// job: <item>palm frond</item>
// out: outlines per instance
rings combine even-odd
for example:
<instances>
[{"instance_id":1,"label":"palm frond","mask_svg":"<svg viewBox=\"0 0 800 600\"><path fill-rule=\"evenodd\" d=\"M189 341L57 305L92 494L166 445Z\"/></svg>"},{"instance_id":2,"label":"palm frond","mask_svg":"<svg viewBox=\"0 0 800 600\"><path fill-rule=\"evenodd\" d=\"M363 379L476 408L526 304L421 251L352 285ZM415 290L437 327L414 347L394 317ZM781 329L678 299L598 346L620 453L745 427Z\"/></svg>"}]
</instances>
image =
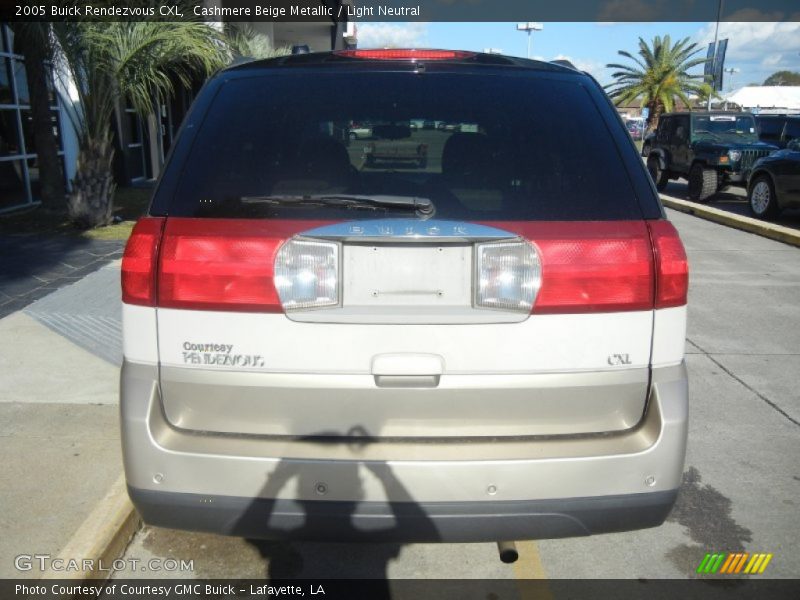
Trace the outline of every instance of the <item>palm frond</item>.
<instances>
[{"instance_id":1,"label":"palm frond","mask_svg":"<svg viewBox=\"0 0 800 600\"><path fill-rule=\"evenodd\" d=\"M238 57L254 59L264 59L287 55L291 53L291 47L285 46L274 48L268 36L257 32L248 24L240 24L235 25L229 24L226 28L224 38L227 46L234 58Z\"/></svg>"}]
</instances>

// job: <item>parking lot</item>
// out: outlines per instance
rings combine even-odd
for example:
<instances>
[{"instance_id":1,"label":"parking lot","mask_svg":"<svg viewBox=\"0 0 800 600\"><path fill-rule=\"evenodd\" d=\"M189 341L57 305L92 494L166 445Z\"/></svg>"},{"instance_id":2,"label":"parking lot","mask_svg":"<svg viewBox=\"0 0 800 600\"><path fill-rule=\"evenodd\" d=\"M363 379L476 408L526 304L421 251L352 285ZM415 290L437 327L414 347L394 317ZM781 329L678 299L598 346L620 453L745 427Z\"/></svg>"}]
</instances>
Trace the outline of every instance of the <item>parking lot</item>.
<instances>
[{"instance_id":1,"label":"parking lot","mask_svg":"<svg viewBox=\"0 0 800 600\"><path fill-rule=\"evenodd\" d=\"M714 197L707 205L739 215L753 217L749 208L746 189L742 187L732 186ZM800 209L785 209L773 222L789 228L800 230ZM662 195L672 198L683 200L687 200L687 189L688 185L685 179L670 181Z\"/></svg>"},{"instance_id":2,"label":"parking lot","mask_svg":"<svg viewBox=\"0 0 800 600\"><path fill-rule=\"evenodd\" d=\"M508 578L692 578L706 552L768 552L774 555L764 577L797 577L800 572L800 556L794 551L800 534L798 511L800 503L800 384L800 249L673 211L667 211L687 246L691 269L687 361L690 374L691 421L683 487L677 504L664 526L655 529L577 539L526 541L519 543L520 560L511 566L500 563L495 544L404 545L370 544L359 545L261 542L145 527L136 536L124 556L130 559L170 558L193 560L193 571L158 573L130 569L116 573L116 577L261 578ZM683 198L682 181L670 184L667 193ZM724 201L738 208L741 203L738 191Z\"/></svg>"}]
</instances>

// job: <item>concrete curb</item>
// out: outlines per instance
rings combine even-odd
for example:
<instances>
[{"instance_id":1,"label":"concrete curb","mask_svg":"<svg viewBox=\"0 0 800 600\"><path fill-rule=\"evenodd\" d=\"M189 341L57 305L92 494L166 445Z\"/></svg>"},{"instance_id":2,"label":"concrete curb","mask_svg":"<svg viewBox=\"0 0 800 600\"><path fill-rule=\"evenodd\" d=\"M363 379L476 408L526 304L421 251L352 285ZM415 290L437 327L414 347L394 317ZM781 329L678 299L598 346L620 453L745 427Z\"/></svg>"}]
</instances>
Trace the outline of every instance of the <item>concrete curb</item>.
<instances>
[{"instance_id":1,"label":"concrete curb","mask_svg":"<svg viewBox=\"0 0 800 600\"><path fill-rule=\"evenodd\" d=\"M122 555L133 536L139 530L140 518L128 497L124 473L110 488L104 498L99 501L91 513L59 552L57 558L63 559L65 568L70 560L77 561L79 569L55 571L51 568L44 572L41 579L67 579L79 581L93 579L106 580L111 574L111 564ZM83 560L92 560L91 568L83 570Z\"/></svg>"},{"instance_id":2,"label":"concrete curb","mask_svg":"<svg viewBox=\"0 0 800 600\"><path fill-rule=\"evenodd\" d=\"M732 213L708 206L701 205L696 203L667 197L661 195L661 200L664 206L708 220L765 237L791 245L800 247L800 231L776 224Z\"/></svg>"}]
</instances>

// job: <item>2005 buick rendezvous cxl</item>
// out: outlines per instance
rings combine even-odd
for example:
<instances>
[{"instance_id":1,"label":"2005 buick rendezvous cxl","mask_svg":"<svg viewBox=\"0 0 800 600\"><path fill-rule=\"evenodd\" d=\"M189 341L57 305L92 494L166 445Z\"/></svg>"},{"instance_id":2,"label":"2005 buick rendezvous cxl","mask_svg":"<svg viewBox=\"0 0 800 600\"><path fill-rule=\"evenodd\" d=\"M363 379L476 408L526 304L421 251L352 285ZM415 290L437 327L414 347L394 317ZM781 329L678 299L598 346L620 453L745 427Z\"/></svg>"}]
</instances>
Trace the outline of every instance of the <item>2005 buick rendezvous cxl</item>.
<instances>
[{"instance_id":1,"label":"2005 buick rendezvous cxl","mask_svg":"<svg viewBox=\"0 0 800 600\"><path fill-rule=\"evenodd\" d=\"M209 81L192 106L145 217L136 225L122 260L124 363L121 376L121 412L125 468L130 496L147 524L275 539L434 541L486 541L576 536L660 525L675 501L683 467L687 429L687 377L684 362L687 289L687 256L622 121L596 81L568 66L479 53L432 50L354 50L284 57L227 68ZM354 122L372 131L363 139L348 134ZM427 122L454 124L448 128L418 127ZM404 160L411 151L426 160ZM369 157L380 146L381 161Z\"/></svg>"}]
</instances>

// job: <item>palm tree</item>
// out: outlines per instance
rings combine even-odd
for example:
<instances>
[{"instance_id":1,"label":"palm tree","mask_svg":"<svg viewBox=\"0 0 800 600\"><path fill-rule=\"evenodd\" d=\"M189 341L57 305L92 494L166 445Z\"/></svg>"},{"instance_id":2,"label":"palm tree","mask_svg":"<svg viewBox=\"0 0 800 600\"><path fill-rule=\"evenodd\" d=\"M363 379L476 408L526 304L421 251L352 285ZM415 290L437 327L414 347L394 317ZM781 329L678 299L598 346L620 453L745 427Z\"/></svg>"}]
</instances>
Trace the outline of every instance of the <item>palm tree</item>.
<instances>
[{"instance_id":1,"label":"palm tree","mask_svg":"<svg viewBox=\"0 0 800 600\"><path fill-rule=\"evenodd\" d=\"M708 94L708 84L704 82L702 74L688 74L689 70L706 62L706 58L694 58L700 50L696 43L689 43L689 37L685 38L672 45L670 35L662 37L657 36L653 39L651 48L640 36L638 58L625 50L618 51L619 54L633 61L634 65L611 63L606 67L619 70L612 74L616 81L606 86L607 92L616 104L628 103L639 99L642 106L648 107L649 111L647 120L648 130L656 127L660 114L673 110L677 97L687 106L691 106L689 95Z\"/></svg>"},{"instance_id":2,"label":"palm tree","mask_svg":"<svg viewBox=\"0 0 800 600\"><path fill-rule=\"evenodd\" d=\"M73 123L79 133L79 154L76 173L67 203L71 220L80 227L92 227L111 223L115 185L112 173L113 150L112 137L112 117L120 102L128 100L141 116L151 114L155 102L173 93L174 81L189 87L194 76L206 76L228 62L229 53L215 29L202 22L81 22L53 22L53 31L58 48L55 59L59 64L56 73L67 73L78 95Z\"/></svg>"},{"instance_id":3,"label":"palm tree","mask_svg":"<svg viewBox=\"0 0 800 600\"><path fill-rule=\"evenodd\" d=\"M269 37L256 31L247 24L226 24L224 40L234 59L266 59L291 54L291 48L287 46L273 48Z\"/></svg>"},{"instance_id":4,"label":"palm tree","mask_svg":"<svg viewBox=\"0 0 800 600\"><path fill-rule=\"evenodd\" d=\"M18 22L11 25L14 34L15 51L25 57L24 65L30 97L33 139L35 144L39 174L39 195L43 207L56 210L64 208L66 191L61 160L58 154L58 146L53 129L50 94L48 61L52 60L53 50L49 24L45 22Z\"/></svg>"}]
</instances>

